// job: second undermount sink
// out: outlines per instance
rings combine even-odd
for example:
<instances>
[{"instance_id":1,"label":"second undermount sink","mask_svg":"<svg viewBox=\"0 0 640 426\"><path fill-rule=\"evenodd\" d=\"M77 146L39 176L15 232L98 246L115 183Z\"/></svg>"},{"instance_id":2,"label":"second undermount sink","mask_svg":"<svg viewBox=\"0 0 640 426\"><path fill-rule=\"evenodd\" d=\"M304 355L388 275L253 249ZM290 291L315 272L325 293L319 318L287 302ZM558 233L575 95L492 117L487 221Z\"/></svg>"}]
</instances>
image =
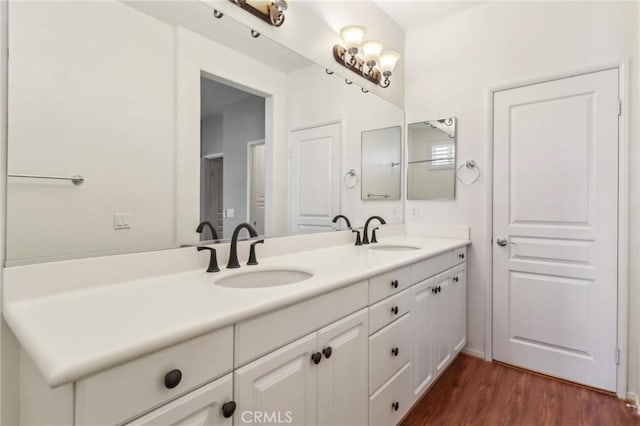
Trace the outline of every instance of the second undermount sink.
<instances>
[{"instance_id":1,"label":"second undermount sink","mask_svg":"<svg viewBox=\"0 0 640 426\"><path fill-rule=\"evenodd\" d=\"M314 276L312 273L300 270L288 269L283 268L281 269L264 269L252 271L244 271L223 278L215 282L216 285L234 288L258 288L294 284L308 279Z\"/></svg>"},{"instance_id":2,"label":"second undermount sink","mask_svg":"<svg viewBox=\"0 0 640 426\"><path fill-rule=\"evenodd\" d=\"M381 245L372 245L368 248L371 250L386 251L407 251L420 249L420 247L407 245L379 244Z\"/></svg>"}]
</instances>

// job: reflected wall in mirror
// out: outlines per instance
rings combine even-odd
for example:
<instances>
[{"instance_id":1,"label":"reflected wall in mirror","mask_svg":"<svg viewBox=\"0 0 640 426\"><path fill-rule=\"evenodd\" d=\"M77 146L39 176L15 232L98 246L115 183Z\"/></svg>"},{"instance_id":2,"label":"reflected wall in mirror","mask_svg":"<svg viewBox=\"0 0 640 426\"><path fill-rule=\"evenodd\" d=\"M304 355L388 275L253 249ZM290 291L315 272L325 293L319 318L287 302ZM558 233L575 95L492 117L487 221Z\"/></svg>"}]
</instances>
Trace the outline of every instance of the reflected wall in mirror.
<instances>
[{"instance_id":1,"label":"reflected wall in mirror","mask_svg":"<svg viewBox=\"0 0 640 426\"><path fill-rule=\"evenodd\" d=\"M400 125L388 128L371 130L362 132L362 200L399 200L401 189L401 154L402 142Z\"/></svg>"},{"instance_id":2,"label":"reflected wall in mirror","mask_svg":"<svg viewBox=\"0 0 640 426\"><path fill-rule=\"evenodd\" d=\"M357 227L371 214L381 214L389 223L402 222L402 202L362 202L359 188L347 189L341 181L345 172L352 169L361 174L361 132L372 128L402 126L404 110L341 79L296 53L262 36L253 39L250 29L226 16L216 20L212 7L198 0L153 2L12 2L9 14L9 142L8 170L10 175L71 176L81 174L85 179L81 186L55 179L8 178L7 230L7 265L11 265L194 245L211 237L208 229L201 235L195 231L201 220L211 221L219 238L227 238L238 223L249 221L265 236L331 230L331 218L338 213L346 214Z\"/></svg>"},{"instance_id":3,"label":"reflected wall in mirror","mask_svg":"<svg viewBox=\"0 0 640 426\"><path fill-rule=\"evenodd\" d=\"M442 119L408 124L407 199L412 200L431 200L438 199L449 200L455 198L456 130L456 117L451 117Z\"/></svg>"}]
</instances>

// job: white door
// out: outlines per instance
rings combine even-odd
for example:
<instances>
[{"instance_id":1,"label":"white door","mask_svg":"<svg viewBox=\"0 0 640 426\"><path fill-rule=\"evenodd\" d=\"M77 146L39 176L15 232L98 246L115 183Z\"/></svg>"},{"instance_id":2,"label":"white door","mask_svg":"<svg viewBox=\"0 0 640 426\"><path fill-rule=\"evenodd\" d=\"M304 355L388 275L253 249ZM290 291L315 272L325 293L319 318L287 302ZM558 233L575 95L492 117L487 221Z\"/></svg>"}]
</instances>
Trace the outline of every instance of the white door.
<instances>
[{"instance_id":1,"label":"white door","mask_svg":"<svg viewBox=\"0 0 640 426\"><path fill-rule=\"evenodd\" d=\"M291 132L290 139L290 158L289 173L290 203L290 232L310 232L331 230L331 219L340 212L341 154L341 125L338 123Z\"/></svg>"},{"instance_id":2,"label":"white door","mask_svg":"<svg viewBox=\"0 0 640 426\"><path fill-rule=\"evenodd\" d=\"M368 425L368 309L365 309L318 331L318 348L324 356L318 367L318 425L322 426L345 425Z\"/></svg>"},{"instance_id":3,"label":"white door","mask_svg":"<svg viewBox=\"0 0 640 426\"><path fill-rule=\"evenodd\" d=\"M129 426L232 426L232 417L225 417L222 408L226 403L233 403L232 398L233 391L232 380L232 373L191 392L186 395L159 408L126 425ZM233 415L238 415L236 410Z\"/></svg>"},{"instance_id":4,"label":"white door","mask_svg":"<svg viewBox=\"0 0 640 426\"><path fill-rule=\"evenodd\" d=\"M434 285L436 290L434 294L435 312L436 312L434 324L435 358L435 372L436 376L443 372L452 357L451 336L452 330L451 319L454 315L451 309L451 289L450 287L451 277L448 275L435 278Z\"/></svg>"},{"instance_id":5,"label":"white door","mask_svg":"<svg viewBox=\"0 0 640 426\"><path fill-rule=\"evenodd\" d=\"M433 279L421 282L411 288L411 316L413 319L413 358L412 362L413 380L413 398L419 398L429 386L432 382L434 378L434 337L435 327L434 323L436 315L435 308L435 294L433 289L436 285L436 281Z\"/></svg>"},{"instance_id":6,"label":"white door","mask_svg":"<svg viewBox=\"0 0 640 426\"><path fill-rule=\"evenodd\" d=\"M238 411L234 416L234 425L284 424L312 426L316 424L317 390L317 367L310 358L316 351L317 334L313 333L255 361L235 371L234 376L235 397Z\"/></svg>"},{"instance_id":7,"label":"white door","mask_svg":"<svg viewBox=\"0 0 640 426\"><path fill-rule=\"evenodd\" d=\"M449 284L450 288L450 295L449 300L450 306L449 310L450 314L451 349L454 355L461 351L466 346L466 296L467 292L466 287L466 272L465 268L460 268L453 271L452 277Z\"/></svg>"},{"instance_id":8,"label":"white door","mask_svg":"<svg viewBox=\"0 0 640 426\"><path fill-rule=\"evenodd\" d=\"M249 161L249 165L248 169L249 173L249 192L249 216L248 221L255 229L259 235L265 235L265 145L263 140L261 143L251 143L248 145Z\"/></svg>"},{"instance_id":9,"label":"white door","mask_svg":"<svg viewBox=\"0 0 640 426\"><path fill-rule=\"evenodd\" d=\"M493 305L493 353L496 360L614 392L616 386L616 365L615 361L617 302L618 80L618 71L613 69L497 92L494 98Z\"/></svg>"}]
</instances>

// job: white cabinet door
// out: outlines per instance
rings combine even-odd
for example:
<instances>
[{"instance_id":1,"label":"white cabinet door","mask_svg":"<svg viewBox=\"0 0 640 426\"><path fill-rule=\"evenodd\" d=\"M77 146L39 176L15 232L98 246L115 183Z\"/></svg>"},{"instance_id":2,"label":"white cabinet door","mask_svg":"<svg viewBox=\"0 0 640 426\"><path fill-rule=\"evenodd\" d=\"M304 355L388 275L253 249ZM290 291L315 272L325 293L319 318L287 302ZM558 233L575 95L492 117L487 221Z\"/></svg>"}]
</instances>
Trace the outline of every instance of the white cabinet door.
<instances>
[{"instance_id":1,"label":"white cabinet door","mask_svg":"<svg viewBox=\"0 0 640 426\"><path fill-rule=\"evenodd\" d=\"M451 309L450 298L451 300L450 276L446 276L438 278L434 281L435 290L434 297L436 309L436 318L434 324L435 350L435 374L438 375L444 370L451 358Z\"/></svg>"},{"instance_id":2,"label":"white cabinet door","mask_svg":"<svg viewBox=\"0 0 640 426\"><path fill-rule=\"evenodd\" d=\"M449 311L451 316L451 351L455 354L462 350L466 344L466 269L458 269L453 272L450 284L450 297L449 299L451 307Z\"/></svg>"},{"instance_id":3,"label":"white cabinet door","mask_svg":"<svg viewBox=\"0 0 640 426\"><path fill-rule=\"evenodd\" d=\"M316 424L317 374L318 366L310 359L316 351L317 343L317 333L313 333L255 361L235 371L234 375L235 385L235 400L238 405L234 425L269 424L286 423L286 424L311 426Z\"/></svg>"},{"instance_id":4,"label":"white cabinet door","mask_svg":"<svg viewBox=\"0 0 640 426\"><path fill-rule=\"evenodd\" d=\"M413 374L412 389L414 398L419 398L434 379L434 353L435 347L434 336L435 328L434 323L436 316L435 295L433 291L437 284L437 280L431 279L418 284L412 287L411 292L411 315L413 319L412 334L413 332L413 356L412 360L413 368Z\"/></svg>"},{"instance_id":5,"label":"white cabinet door","mask_svg":"<svg viewBox=\"0 0 640 426\"><path fill-rule=\"evenodd\" d=\"M318 367L318 424L323 426L340 425L368 425L368 312L366 308L323 329L318 332L318 350L323 353L323 358Z\"/></svg>"},{"instance_id":6,"label":"white cabinet door","mask_svg":"<svg viewBox=\"0 0 640 426\"><path fill-rule=\"evenodd\" d=\"M233 391L232 382L232 373L225 376L157 409L142 417L126 425L131 426L232 426L232 417L223 417L222 406L226 403L231 403Z\"/></svg>"}]
</instances>

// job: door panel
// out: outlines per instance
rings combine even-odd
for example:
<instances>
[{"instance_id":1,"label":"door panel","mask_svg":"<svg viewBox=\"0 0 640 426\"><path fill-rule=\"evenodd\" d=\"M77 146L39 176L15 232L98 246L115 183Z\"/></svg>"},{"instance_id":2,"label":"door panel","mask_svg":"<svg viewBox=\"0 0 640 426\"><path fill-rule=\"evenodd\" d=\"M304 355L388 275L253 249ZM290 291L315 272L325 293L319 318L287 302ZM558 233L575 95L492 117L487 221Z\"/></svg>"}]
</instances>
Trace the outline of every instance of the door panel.
<instances>
[{"instance_id":1,"label":"door panel","mask_svg":"<svg viewBox=\"0 0 640 426\"><path fill-rule=\"evenodd\" d=\"M250 159L250 187L249 191L250 197L249 220L259 235L264 235L265 231L264 221L265 219L265 145L263 141L262 143L249 145Z\"/></svg>"},{"instance_id":2,"label":"door panel","mask_svg":"<svg viewBox=\"0 0 640 426\"><path fill-rule=\"evenodd\" d=\"M340 178L341 124L333 124L292 132L290 140L290 182L291 202L290 227L292 232L326 231L331 229L331 220L340 210Z\"/></svg>"},{"instance_id":3,"label":"door panel","mask_svg":"<svg viewBox=\"0 0 640 426\"><path fill-rule=\"evenodd\" d=\"M494 356L497 360L611 391L616 388L616 367L614 353L616 345L617 289L618 71L614 69L497 92L494 96L494 244L501 238L503 245L493 247Z\"/></svg>"},{"instance_id":4,"label":"door panel","mask_svg":"<svg viewBox=\"0 0 640 426\"><path fill-rule=\"evenodd\" d=\"M436 315L435 324L435 372L437 376L443 371L450 361L452 354L451 336L452 334L452 325L450 320L451 316L451 296L450 277L446 276L436 280L435 285L439 290L434 297Z\"/></svg>"},{"instance_id":5,"label":"door panel","mask_svg":"<svg viewBox=\"0 0 640 426\"><path fill-rule=\"evenodd\" d=\"M261 358L235 371L234 375L235 399L238 403L238 412L234 417L234 425L263 424L265 418L285 421L289 424L298 425L316 425L317 367L311 360L311 355L315 352L316 344L316 332L287 346ZM242 414L246 412L251 414Z\"/></svg>"},{"instance_id":6,"label":"door panel","mask_svg":"<svg viewBox=\"0 0 640 426\"><path fill-rule=\"evenodd\" d=\"M435 295L432 290L436 285L436 279L431 279L415 285L411 289L411 315L413 319L413 341L414 343L412 365L413 369L413 397L418 399L432 382L434 378L434 339L435 325L434 323L436 314L435 309Z\"/></svg>"},{"instance_id":7,"label":"door panel","mask_svg":"<svg viewBox=\"0 0 640 426\"><path fill-rule=\"evenodd\" d=\"M318 367L318 425L324 426L337 425L368 425L368 313L367 308L325 328L318 332L318 350L332 349L329 357L324 356Z\"/></svg>"}]
</instances>

